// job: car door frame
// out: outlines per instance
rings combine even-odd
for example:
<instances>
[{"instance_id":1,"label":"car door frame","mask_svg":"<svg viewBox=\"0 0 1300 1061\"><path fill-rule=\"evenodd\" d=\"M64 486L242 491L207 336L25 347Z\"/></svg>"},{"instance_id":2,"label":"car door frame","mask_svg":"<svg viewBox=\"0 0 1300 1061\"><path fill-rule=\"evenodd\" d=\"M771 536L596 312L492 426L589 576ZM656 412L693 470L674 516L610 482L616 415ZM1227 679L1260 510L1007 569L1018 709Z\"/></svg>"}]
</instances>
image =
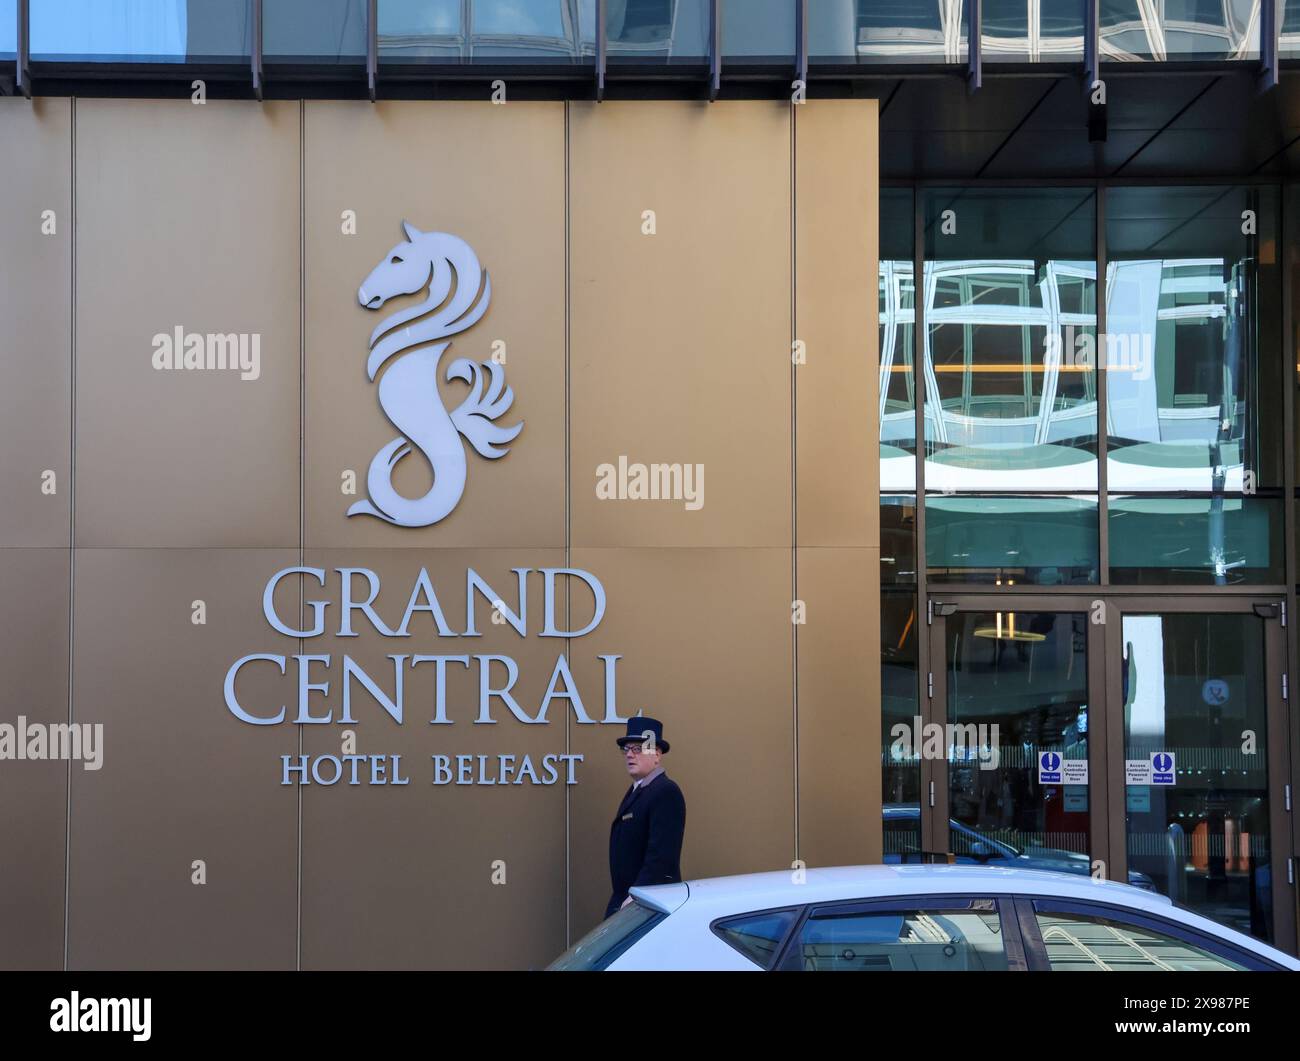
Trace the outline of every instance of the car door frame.
<instances>
[{"instance_id":1,"label":"car door frame","mask_svg":"<svg viewBox=\"0 0 1300 1061\"><path fill-rule=\"evenodd\" d=\"M1284 967L1254 952L1179 921L1166 919L1147 911L1139 911L1126 906L1081 899L1043 895L1018 895L1013 899L1019 934L1031 972L1053 972L1036 916L1039 911L1077 915L1088 918L1100 918L1146 929L1208 951L1217 956L1244 965L1251 971L1286 971Z\"/></svg>"},{"instance_id":2,"label":"car door frame","mask_svg":"<svg viewBox=\"0 0 1300 1061\"><path fill-rule=\"evenodd\" d=\"M928 908L961 910L963 902L968 910L974 901L992 901L999 918L1001 935L1009 973L1027 971L1029 966L1013 896L995 893L961 892L957 893L932 893L827 901L806 904L793 922L767 971L784 972L803 972L802 966L792 964L797 953L796 944L807 921L816 913L829 910L845 914L857 912L870 913L905 912Z\"/></svg>"}]
</instances>

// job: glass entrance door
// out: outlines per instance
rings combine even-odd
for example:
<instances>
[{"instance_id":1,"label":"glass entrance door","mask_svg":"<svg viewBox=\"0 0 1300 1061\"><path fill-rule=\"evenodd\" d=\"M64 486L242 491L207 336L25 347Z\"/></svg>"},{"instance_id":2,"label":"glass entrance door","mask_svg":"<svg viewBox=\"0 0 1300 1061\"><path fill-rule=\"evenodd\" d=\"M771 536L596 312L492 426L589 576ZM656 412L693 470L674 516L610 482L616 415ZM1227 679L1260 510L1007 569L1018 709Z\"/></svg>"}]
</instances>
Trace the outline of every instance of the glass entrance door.
<instances>
[{"instance_id":1,"label":"glass entrance door","mask_svg":"<svg viewBox=\"0 0 1300 1061\"><path fill-rule=\"evenodd\" d=\"M922 731L912 748L921 765L920 858L1056 871L1123 881L1162 894L1225 925L1293 951L1296 946L1295 888L1288 873L1290 856L1285 646L1280 604L1235 594L1143 596L1117 593L1101 599L1037 593L932 595L927 612L929 673L922 675Z\"/></svg>"},{"instance_id":2,"label":"glass entrance door","mask_svg":"<svg viewBox=\"0 0 1300 1061\"><path fill-rule=\"evenodd\" d=\"M1096 848L1105 842L1105 812L1096 799L1102 756L1094 691L1101 688L1102 639L1082 602L1036 597L963 597L959 603L937 601L930 627L933 685L927 729L933 741L922 757L929 774L922 784L930 803L928 848L959 862L1060 871L1086 876L1092 873ZM942 726L943 758L932 753Z\"/></svg>"},{"instance_id":3,"label":"glass entrance door","mask_svg":"<svg viewBox=\"0 0 1300 1061\"><path fill-rule=\"evenodd\" d=\"M1119 704L1117 737L1122 744L1124 771L1119 834L1114 838L1131 874L1141 874L1172 900L1259 939L1292 945L1295 894L1287 878L1286 751L1281 606L1216 600L1212 611L1202 601L1120 601L1117 652L1110 685Z\"/></svg>"}]
</instances>

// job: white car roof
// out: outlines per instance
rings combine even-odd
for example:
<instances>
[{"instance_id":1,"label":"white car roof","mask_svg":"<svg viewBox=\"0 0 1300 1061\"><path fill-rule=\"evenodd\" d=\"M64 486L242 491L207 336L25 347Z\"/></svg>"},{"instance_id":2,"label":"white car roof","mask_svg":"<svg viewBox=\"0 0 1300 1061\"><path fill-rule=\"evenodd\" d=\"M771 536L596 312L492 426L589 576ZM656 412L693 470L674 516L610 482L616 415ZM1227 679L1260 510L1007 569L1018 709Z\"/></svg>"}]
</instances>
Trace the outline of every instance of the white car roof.
<instances>
[{"instance_id":1,"label":"white car roof","mask_svg":"<svg viewBox=\"0 0 1300 1061\"><path fill-rule=\"evenodd\" d=\"M1260 941L1194 913L1174 907L1167 897L1122 883L1072 874L1016 868L963 865L869 865L806 869L802 883L796 883L796 871L789 870L693 880L678 884L632 888L631 895L647 905L671 913L689 902L691 916L711 921L718 917L792 905L897 896L972 893L990 896L1013 894L1052 897L1113 904L1179 922L1256 952L1267 951L1270 957L1286 960L1294 969L1300 964Z\"/></svg>"},{"instance_id":2,"label":"white car roof","mask_svg":"<svg viewBox=\"0 0 1300 1061\"><path fill-rule=\"evenodd\" d=\"M1096 901L1103 894L1115 902L1138 905L1156 912L1168 910L1170 900L1117 882L1101 881L1080 875L1016 868L962 865L865 865L806 869L800 884L793 870L691 880L683 884L633 888L633 894L656 907L672 910L689 896L693 904L714 904L755 909L785 905L914 894L981 892L988 894L1043 894Z\"/></svg>"}]
</instances>

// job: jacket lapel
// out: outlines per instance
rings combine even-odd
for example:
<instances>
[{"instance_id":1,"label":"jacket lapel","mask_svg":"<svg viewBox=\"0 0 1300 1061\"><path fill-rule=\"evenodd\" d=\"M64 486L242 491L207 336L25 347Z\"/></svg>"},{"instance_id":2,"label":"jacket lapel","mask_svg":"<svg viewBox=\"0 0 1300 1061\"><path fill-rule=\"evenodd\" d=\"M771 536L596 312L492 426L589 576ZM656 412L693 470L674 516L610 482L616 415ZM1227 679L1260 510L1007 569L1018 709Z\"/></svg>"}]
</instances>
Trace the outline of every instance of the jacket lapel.
<instances>
[{"instance_id":1,"label":"jacket lapel","mask_svg":"<svg viewBox=\"0 0 1300 1061\"><path fill-rule=\"evenodd\" d=\"M616 818L621 818L636 801L640 794L658 780L658 777L647 783L644 783L639 786L633 785L625 795L619 807Z\"/></svg>"}]
</instances>

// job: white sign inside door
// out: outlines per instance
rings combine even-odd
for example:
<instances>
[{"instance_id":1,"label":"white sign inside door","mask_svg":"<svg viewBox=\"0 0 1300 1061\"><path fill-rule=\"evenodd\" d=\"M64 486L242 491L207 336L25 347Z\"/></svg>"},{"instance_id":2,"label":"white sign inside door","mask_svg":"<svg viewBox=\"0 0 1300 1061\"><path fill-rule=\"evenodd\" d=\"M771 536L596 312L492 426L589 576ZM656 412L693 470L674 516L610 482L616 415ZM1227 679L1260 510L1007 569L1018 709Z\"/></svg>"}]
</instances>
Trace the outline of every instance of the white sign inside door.
<instances>
[{"instance_id":1,"label":"white sign inside door","mask_svg":"<svg viewBox=\"0 0 1300 1061\"><path fill-rule=\"evenodd\" d=\"M1066 760L1061 763L1062 773L1062 783L1066 785L1088 785L1088 760Z\"/></svg>"},{"instance_id":2,"label":"white sign inside door","mask_svg":"<svg viewBox=\"0 0 1300 1061\"><path fill-rule=\"evenodd\" d=\"M1125 782L1127 786L1149 786L1152 782L1153 771L1151 759L1142 760L1125 760Z\"/></svg>"}]
</instances>

